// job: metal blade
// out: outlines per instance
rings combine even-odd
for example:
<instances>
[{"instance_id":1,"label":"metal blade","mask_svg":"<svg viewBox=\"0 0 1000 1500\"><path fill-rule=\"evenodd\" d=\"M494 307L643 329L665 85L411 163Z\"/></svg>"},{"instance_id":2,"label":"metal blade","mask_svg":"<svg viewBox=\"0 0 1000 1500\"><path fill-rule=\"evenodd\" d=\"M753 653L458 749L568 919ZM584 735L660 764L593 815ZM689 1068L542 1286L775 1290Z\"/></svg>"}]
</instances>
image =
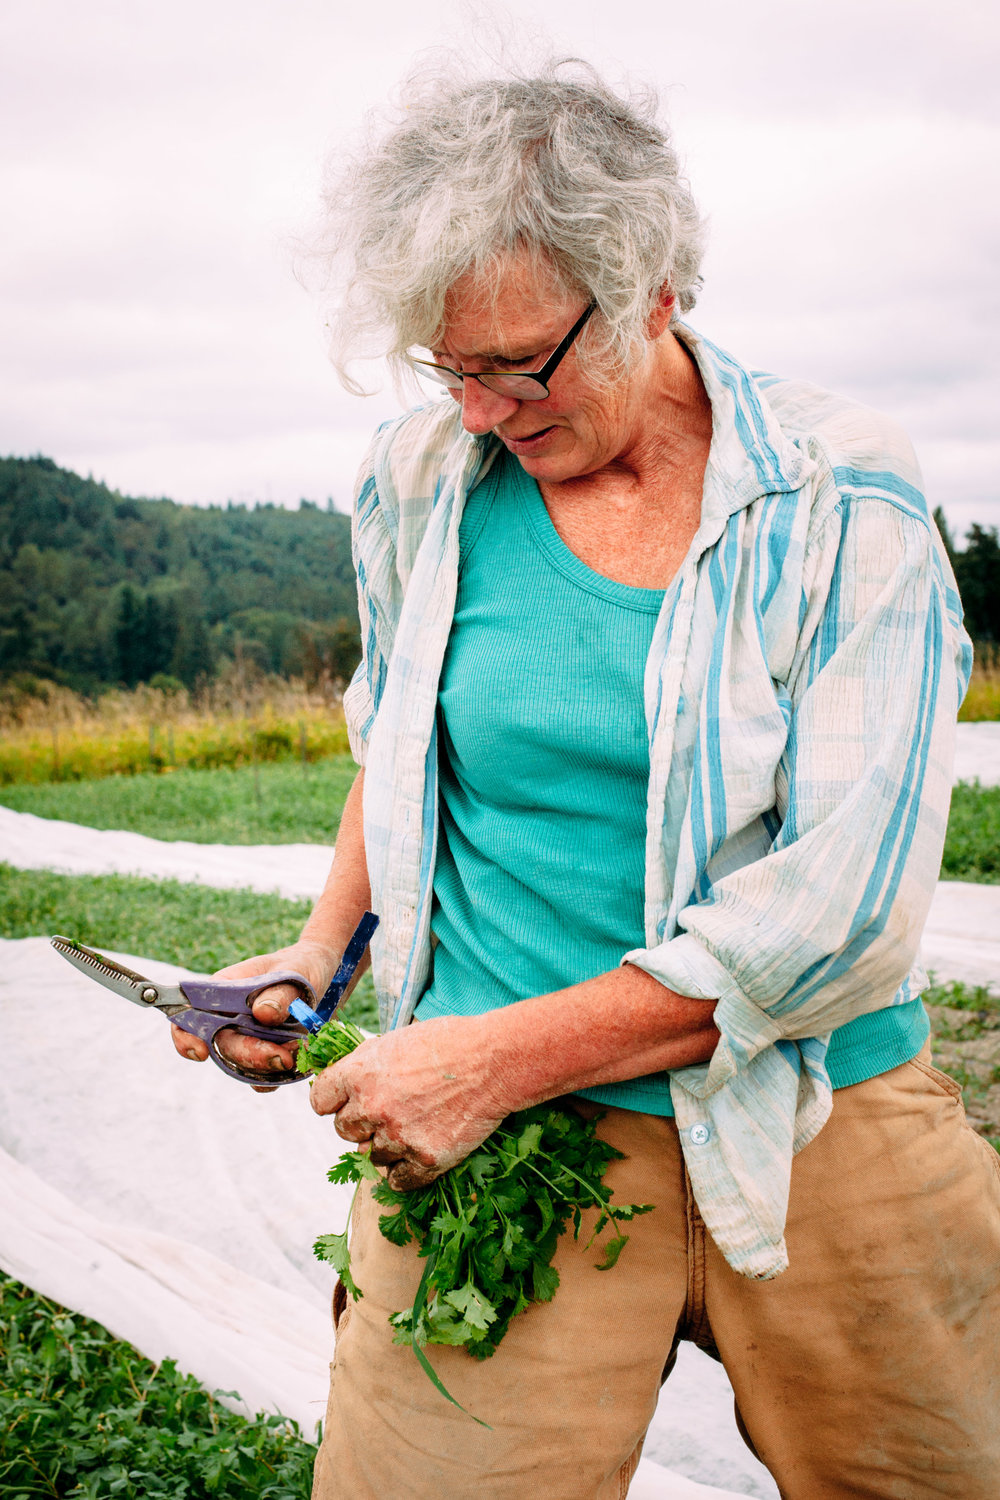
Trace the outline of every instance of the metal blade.
<instances>
[{"instance_id":1,"label":"metal blade","mask_svg":"<svg viewBox=\"0 0 1000 1500\"><path fill-rule=\"evenodd\" d=\"M143 1007L155 1004L160 997L160 989L147 979L106 956L88 948L76 941L60 936L53 936L50 943L66 960L83 973L121 996Z\"/></svg>"}]
</instances>

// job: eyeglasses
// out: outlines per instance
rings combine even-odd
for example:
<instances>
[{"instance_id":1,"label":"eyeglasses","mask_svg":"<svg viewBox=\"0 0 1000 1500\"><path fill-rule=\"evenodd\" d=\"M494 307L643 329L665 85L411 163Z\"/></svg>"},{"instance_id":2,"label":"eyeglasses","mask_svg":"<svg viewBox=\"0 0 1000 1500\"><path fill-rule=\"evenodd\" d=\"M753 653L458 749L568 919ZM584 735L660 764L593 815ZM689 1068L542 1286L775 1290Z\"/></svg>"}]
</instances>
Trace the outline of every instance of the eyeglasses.
<instances>
[{"instance_id":1,"label":"eyeglasses","mask_svg":"<svg viewBox=\"0 0 1000 1500\"><path fill-rule=\"evenodd\" d=\"M451 391L462 391L466 379L474 379L493 392L519 400L535 401L545 399L549 394L548 383L560 363L596 308L597 303L591 302L542 367L538 371L524 373L489 370L477 372L459 371L447 366L407 356L408 361L420 373L425 374L448 387Z\"/></svg>"}]
</instances>

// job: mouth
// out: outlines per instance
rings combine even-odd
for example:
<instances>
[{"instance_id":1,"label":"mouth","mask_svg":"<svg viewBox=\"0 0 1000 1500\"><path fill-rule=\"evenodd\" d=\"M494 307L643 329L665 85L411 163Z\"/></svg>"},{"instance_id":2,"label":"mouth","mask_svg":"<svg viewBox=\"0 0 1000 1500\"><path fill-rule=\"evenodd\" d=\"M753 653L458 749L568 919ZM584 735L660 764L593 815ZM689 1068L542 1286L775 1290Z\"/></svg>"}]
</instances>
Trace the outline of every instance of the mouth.
<instances>
[{"instance_id":1,"label":"mouth","mask_svg":"<svg viewBox=\"0 0 1000 1500\"><path fill-rule=\"evenodd\" d=\"M497 433L509 450L515 453L529 453L541 448L545 443L558 429L554 424L522 437L513 437L502 432Z\"/></svg>"}]
</instances>

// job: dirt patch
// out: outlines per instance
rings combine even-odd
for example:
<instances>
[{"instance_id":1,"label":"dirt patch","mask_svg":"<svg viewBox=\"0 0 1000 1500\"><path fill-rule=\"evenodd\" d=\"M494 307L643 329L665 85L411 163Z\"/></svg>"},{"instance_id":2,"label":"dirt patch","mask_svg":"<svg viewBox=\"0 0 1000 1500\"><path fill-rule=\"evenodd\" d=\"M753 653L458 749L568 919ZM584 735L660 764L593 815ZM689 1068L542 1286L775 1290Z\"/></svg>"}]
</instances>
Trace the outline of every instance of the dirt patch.
<instances>
[{"instance_id":1,"label":"dirt patch","mask_svg":"<svg viewBox=\"0 0 1000 1500\"><path fill-rule=\"evenodd\" d=\"M944 1005L926 1004L932 1027L931 1043L934 1064L961 1083L969 1124L1000 1148L1000 1002L990 996L986 1001L986 1008L977 1009Z\"/></svg>"}]
</instances>

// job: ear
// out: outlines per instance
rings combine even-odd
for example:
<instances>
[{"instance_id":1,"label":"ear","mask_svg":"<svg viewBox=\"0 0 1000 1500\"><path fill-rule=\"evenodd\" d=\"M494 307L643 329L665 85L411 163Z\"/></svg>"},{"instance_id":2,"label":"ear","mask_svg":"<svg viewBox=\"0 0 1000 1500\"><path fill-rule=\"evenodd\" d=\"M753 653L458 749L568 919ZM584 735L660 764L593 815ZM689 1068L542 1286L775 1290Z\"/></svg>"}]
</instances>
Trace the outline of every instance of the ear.
<instances>
[{"instance_id":1,"label":"ear","mask_svg":"<svg viewBox=\"0 0 1000 1500\"><path fill-rule=\"evenodd\" d=\"M666 283L660 289L653 307L647 321L647 338L651 341L657 340L668 327L674 312L675 298Z\"/></svg>"}]
</instances>

